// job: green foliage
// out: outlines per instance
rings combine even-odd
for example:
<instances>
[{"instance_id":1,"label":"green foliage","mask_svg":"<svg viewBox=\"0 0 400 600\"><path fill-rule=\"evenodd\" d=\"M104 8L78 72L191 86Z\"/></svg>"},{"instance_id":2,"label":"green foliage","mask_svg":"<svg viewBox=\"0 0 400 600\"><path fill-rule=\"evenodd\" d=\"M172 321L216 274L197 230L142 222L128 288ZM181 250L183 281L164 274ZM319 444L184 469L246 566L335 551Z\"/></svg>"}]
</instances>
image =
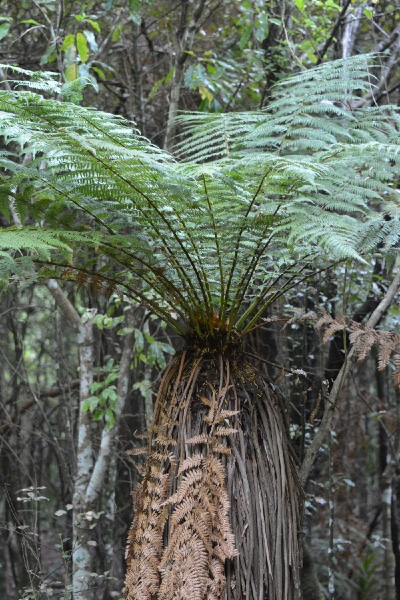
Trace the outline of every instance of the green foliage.
<instances>
[{"instance_id":1,"label":"green foliage","mask_svg":"<svg viewBox=\"0 0 400 600\"><path fill-rule=\"evenodd\" d=\"M115 423L115 415L117 408L117 401L118 399L115 382L118 378L119 365L114 365L113 359L109 359L106 365L98 369L99 375L105 375L105 379L93 382L90 390L92 395L83 402L82 408L82 412L86 412L91 411L93 420L97 421L104 420L107 428L112 428Z\"/></svg>"},{"instance_id":2,"label":"green foliage","mask_svg":"<svg viewBox=\"0 0 400 600\"><path fill-rule=\"evenodd\" d=\"M351 59L334 61L294 76L276 85L271 101L266 109L247 113L229 113L224 115L184 114L177 119L186 126L185 139L177 146L180 152L199 162L209 158L232 158L232 155L251 157L251 152L274 152L279 156L303 156L304 152L332 151L334 156L347 150L351 152L355 145L361 147L355 151L359 154L364 150L363 143L382 142L395 142L397 133L394 123L398 126L399 118L394 108L389 106L358 109L352 108L351 103L358 100L360 92L372 92L371 75L367 76L370 56L358 56ZM328 158L317 153L316 157L322 165L328 162ZM395 148L389 145L386 150L394 152Z\"/></svg>"},{"instance_id":3,"label":"green foliage","mask_svg":"<svg viewBox=\"0 0 400 600\"><path fill-rule=\"evenodd\" d=\"M379 582L377 577L378 572L382 565L377 560L377 555L373 550L369 550L363 558L360 567L358 586L358 591L357 600L368 600L374 597L374 592Z\"/></svg>"},{"instance_id":4,"label":"green foliage","mask_svg":"<svg viewBox=\"0 0 400 600\"><path fill-rule=\"evenodd\" d=\"M19 155L31 157L30 161L10 167L15 157L2 155L1 161L8 174L1 179L1 208L6 211L11 196L18 212L45 224L18 230L19 242L9 229L7 241L0 244L17 252L29 246L34 252L51 249L51 260L30 254L33 262L52 263L51 276L80 277L85 284L96 277L106 284L123 286L126 292L166 320L181 334L212 335L224 330L228 337L234 328L244 333L254 325L262 311L285 291L319 267L311 262L317 258L327 263L349 257L358 259L381 242L396 244L400 233L396 182L399 174L397 152L399 117L395 107L350 108L362 92L371 90L367 56L327 64L278 84L268 109L250 113L181 115L180 120L187 129L179 146L180 162L142 138L124 119L79 106L48 100L31 92L0 92L0 135L19 146ZM38 273L49 276L48 267ZM10 255L2 259L7 268ZM104 257L99 268L98 254Z\"/></svg>"},{"instance_id":5,"label":"green foliage","mask_svg":"<svg viewBox=\"0 0 400 600\"><path fill-rule=\"evenodd\" d=\"M113 316L116 307L119 303L119 299L115 296L110 299L109 307L106 314L96 314L91 323L101 331L114 329L118 327L117 335L124 336L133 332L135 341L132 350L132 361L135 369L144 364L152 368L165 369L167 363L166 356L174 353L174 349L170 344L155 339L151 334L136 327L130 327L124 326L125 315ZM104 421L107 428L111 429L115 424L115 415L118 409L117 381L119 376L119 366L114 363L114 359L109 358L104 365L95 369L95 380L92 384L90 390L91 395L83 402L82 411L92 413L93 421ZM151 397L153 393L152 384L147 378L133 384L133 390L138 390L144 398ZM84 312L82 318L84 323L88 315Z\"/></svg>"},{"instance_id":6,"label":"green foliage","mask_svg":"<svg viewBox=\"0 0 400 600\"><path fill-rule=\"evenodd\" d=\"M11 24L12 18L8 17L0 17L0 23L1 21L0 28L0 40L1 40L7 36L11 27Z\"/></svg>"},{"instance_id":7,"label":"green foliage","mask_svg":"<svg viewBox=\"0 0 400 600\"><path fill-rule=\"evenodd\" d=\"M229 106L239 92L240 85L237 80L238 61L234 57L219 59L217 53L207 50L203 56L196 56L193 52L193 60L186 70L184 81L185 87L191 90L197 90L202 99L198 110L206 112L222 112L223 106ZM265 77L261 50L254 50L250 53L242 53L242 69L252 81L252 85L246 85L246 93L255 97L260 102L259 89ZM250 25L249 35L254 27ZM161 80L156 85L165 82Z\"/></svg>"}]
</instances>

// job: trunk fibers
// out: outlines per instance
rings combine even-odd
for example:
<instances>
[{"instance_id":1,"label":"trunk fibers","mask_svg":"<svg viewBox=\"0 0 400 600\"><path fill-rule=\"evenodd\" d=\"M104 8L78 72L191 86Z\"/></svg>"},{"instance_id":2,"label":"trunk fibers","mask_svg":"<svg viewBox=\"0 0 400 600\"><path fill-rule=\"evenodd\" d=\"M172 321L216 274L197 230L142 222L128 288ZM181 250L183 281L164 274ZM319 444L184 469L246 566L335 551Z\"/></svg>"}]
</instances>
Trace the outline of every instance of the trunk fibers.
<instances>
[{"instance_id":1,"label":"trunk fibers","mask_svg":"<svg viewBox=\"0 0 400 600\"><path fill-rule=\"evenodd\" d=\"M299 537L303 510L303 495L292 459L281 409L269 383L243 356L238 349L224 353L203 353L186 349L172 361L165 373L158 394L148 447L148 455L142 483L134 493L135 516L128 536L126 589L128 600L296 600L299 596L299 571L301 556Z\"/></svg>"}]
</instances>

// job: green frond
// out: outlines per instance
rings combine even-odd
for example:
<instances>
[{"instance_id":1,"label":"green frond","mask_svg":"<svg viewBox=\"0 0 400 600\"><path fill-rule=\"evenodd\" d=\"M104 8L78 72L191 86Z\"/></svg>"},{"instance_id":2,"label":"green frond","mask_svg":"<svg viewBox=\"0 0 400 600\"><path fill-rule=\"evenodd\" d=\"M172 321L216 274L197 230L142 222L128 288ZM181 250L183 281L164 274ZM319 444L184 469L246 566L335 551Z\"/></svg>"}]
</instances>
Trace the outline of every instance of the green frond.
<instances>
[{"instance_id":1,"label":"green frond","mask_svg":"<svg viewBox=\"0 0 400 600\"><path fill-rule=\"evenodd\" d=\"M65 251L71 252L71 247L59 238L71 238L71 241L81 241L79 234L72 232L68 232L52 231L48 229L16 228L11 228L0 230L0 248L12 251L24 249L42 250L59 249Z\"/></svg>"},{"instance_id":2,"label":"green frond","mask_svg":"<svg viewBox=\"0 0 400 600\"><path fill-rule=\"evenodd\" d=\"M98 277L105 289L115 284L159 314L179 332L208 326L212 332L214 315L230 330L237 326L245 333L264 308L308 273L319 268L317 259L323 262L362 257L379 243L396 245L400 235L400 218L396 188L399 176L398 141L400 118L396 107L351 110L351 102L371 88L370 57L358 57L326 64L276 85L272 101L264 110L250 113L214 114L183 114L178 118L185 131L178 147L180 161L139 136L133 124L121 118L73 104L46 99L30 91L0 92L0 134L14 151L0 153L0 208L6 216L11 198L21 219L32 218L38 227L4 230L0 248L14 250L1 256L3 274L12 263L36 265L38 274L54 273L78 281Z\"/></svg>"},{"instance_id":3,"label":"green frond","mask_svg":"<svg viewBox=\"0 0 400 600\"><path fill-rule=\"evenodd\" d=\"M32 71L13 65L0 64L0 68L4 70L7 73L12 73L20 76L20 79L13 79L11 78L6 80L9 85L13 85L15 88L22 86L37 90L43 92L53 94L59 94L61 91L61 85L57 79L59 75L53 72L39 71Z\"/></svg>"}]
</instances>

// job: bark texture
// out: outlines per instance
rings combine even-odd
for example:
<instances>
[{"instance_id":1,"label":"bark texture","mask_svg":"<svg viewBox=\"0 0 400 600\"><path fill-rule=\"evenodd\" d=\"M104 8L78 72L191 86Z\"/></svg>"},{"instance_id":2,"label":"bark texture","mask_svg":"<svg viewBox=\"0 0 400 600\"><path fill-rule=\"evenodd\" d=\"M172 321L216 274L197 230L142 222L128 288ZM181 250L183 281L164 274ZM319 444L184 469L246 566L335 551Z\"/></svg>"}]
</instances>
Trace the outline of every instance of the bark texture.
<instances>
[{"instance_id":1,"label":"bark texture","mask_svg":"<svg viewBox=\"0 0 400 600\"><path fill-rule=\"evenodd\" d=\"M127 558L128 563L126 583L128 600L167 600L172 599L247 600L296 600L299 596L299 571L301 560L299 537L303 507L303 495L291 456L282 411L270 384L236 349L225 353L207 353L185 351L174 359L165 374L158 395L148 448L149 453L142 485L135 492L135 517L128 537Z\"/></svg>"}]
</instances>

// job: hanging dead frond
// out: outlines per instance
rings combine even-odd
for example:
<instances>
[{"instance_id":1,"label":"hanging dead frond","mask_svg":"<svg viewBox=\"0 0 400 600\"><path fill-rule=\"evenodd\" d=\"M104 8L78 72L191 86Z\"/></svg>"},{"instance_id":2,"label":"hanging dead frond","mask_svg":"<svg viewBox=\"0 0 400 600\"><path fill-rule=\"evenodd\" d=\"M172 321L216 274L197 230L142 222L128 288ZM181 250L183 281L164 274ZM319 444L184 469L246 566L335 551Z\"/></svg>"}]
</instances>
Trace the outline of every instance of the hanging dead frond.
<instances>
[{"instance_id":1,"label":"hanging dead frond","mask_svg":"<svg viewBox=\"0 0 400 600\"><path fill-rule=\"evenodd\" d=\"M322 326L326 326L323 338L323 343L327 342L331 336L333 336L336 332L345 330L347 326L347 322L346 318L342 315L341 315L334 320L330 315L326 314L318 320L317 325L317 329L321 329Z\"/></svg>"},{"instance_id":2,"label":"hanging dead frond","mask_svg":"<svg viewBox=\"0 0 400 600\"><path fill-rule=\"evenodd\" d=\"M194 436L186 440L186 444L206 444L209 440L208 436L204 434L199 435L195 436Z\"/></svg>"},{"instance_id":3,"label":"hanging dead frond","mask_svg":"<svg viewBox=\"0 0 400 600\"><path fill-rule=\"evenodd\" d=\"M154 439L128 543L127 600L147 599L156 600L241 600L246 597L276 600L297 600L299 585L298 573L301 560L299 540L303 497L290 454L280 407L267 381L239 354L228 359L222 356L204 357L177 357L162 383L157 401L156 421L153 427ZM147 557L151 557L151 572L148 578L141 566L146 564ZM155 467L151 460L152 454L162 458L162 451L165 459ZM156 519L149 519L150 509L155 505ZM167 446L157 441L172 439L176 442ZM162 503L160 498L166 491L168 476L168 491Z\"/></svg>"},{"instance_id":4,"label":"hanging dead frond","mask_svg":"<svg viewBox=\"0 0 400 600\"><path fill-rule=\"evenodd\" d=\"M376 343L378 347L378 370L383 371L388 365L391 357L393 353L397 350L399 342L399 338L394 332L386 331L376 331Z\"/></svg>"},{"instance_id":5,"label":"hanging dead frond","mask_svg":"<svg viewBox=\"0 0 400 600\"><path fill-rule=\"evenodd\" d=\"M400 337L392 331L378 330L358 322L347 320L344 316L340 316L335 319L328 314L324 314L317 324L318 329L326 325L327 328L324 334L323 341L326 342L336 331L345 330L349 335L349 339L350 343L353 347L358 362L364 361L373 347L377 350L378 369L382 371L388 367L391 357L393 356L395 368L393 375L394 384L397 388L400 384L400 361L398 352L399 350Z\"/></svg>"},{"instance_id":6,"label":"hanging dead frond","mask_svg":"<svg viewBox=\"0 0 400 600\"><path fill-rule=\"evenodd\" d=\"M169 530L170 540L164 552L160 567L162 581L158 598L165 600L172 598L190 598L194 600L202 600L209 597L221 598L225 589L224 565L226 560L234 558L237 553L229 519L229 502L225 479L225 469L218 458L210 454L195 466L186 468L177 492L167 500L166 504L173 506Z\"/></svg>"},{"instance_id":7,"label":"hanging dead frond","mask_svg":"<svg viewBox=\"0 0 400 600\"><path fill-rule=\"evenodd\" d=\"M327 325L328 326L334 321L333 317L328 313L324 313L320 319L318 320L316 325L318 330L320 330L323 326Z\"/></svg>"},{"instance_id":8,"label":"hanging dead frond","mask_svg":"<svg viewBox=\"0 0 400 600\"><path fill-rule=\"evenodd\" d=\"M160 583L160 576L159 567L163 546L163 537L164 527L168 517L168 508L164 505L169 493L172 462L168 470L165 469L162 461L151 456L148 461L143 483L138 486L133 496L135 515L128 537L126 557L127 563L126 585L128 590L127 600L152 600L158 591Z\"/></svg>"}]
</instances>

